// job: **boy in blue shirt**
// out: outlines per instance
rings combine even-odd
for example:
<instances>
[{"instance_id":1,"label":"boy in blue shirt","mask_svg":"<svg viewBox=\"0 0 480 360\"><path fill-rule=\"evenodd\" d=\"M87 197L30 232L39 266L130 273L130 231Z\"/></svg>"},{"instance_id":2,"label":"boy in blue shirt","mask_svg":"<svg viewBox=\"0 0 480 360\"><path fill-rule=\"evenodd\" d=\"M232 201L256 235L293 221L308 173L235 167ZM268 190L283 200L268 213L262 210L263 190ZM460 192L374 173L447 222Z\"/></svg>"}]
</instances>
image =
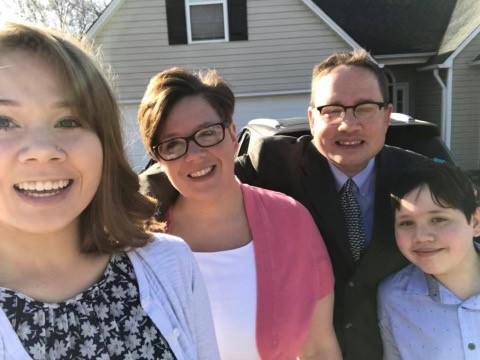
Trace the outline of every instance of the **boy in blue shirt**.
<instances>
[{"instance_id":1,"label":"boy in blue shirt","mask_svg":"<svg viewBox=\"0 0 480 360\"><path fill-rule=\"evenodd\" d=\"M392 202L395 212L395 232L397 245L402 253L412 264L381 282L378 295L378 313L384 347L384 359L446 359L480 359L480 258L477 245L472 239L480 235L480 211L477 192L474 186L461 170L448 165L433 163L420 167L407 169L397 181L396 192L392 194Z\"/></svg>"}]
</instances>

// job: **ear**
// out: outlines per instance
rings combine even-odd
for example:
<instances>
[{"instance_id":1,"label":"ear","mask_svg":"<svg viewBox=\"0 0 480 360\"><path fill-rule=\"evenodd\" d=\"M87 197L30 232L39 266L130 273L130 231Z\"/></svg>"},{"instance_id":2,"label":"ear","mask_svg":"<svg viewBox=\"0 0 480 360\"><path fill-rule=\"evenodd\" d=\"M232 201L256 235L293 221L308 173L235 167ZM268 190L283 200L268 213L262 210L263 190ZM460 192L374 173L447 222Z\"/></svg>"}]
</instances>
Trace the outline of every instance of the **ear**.
<instances>
[{"instance_id":1,"label":"ear","mask_svg":"<svg viewBox=\"0 0 480 360\"><path fill-rule=\"evenodd\" d=\"M236 135L236 126L232 121L232 124L226 129L227 131L227 136L229 136L234 146L235 151L237 151L238 147L238 143Z\"/></svg>"},{"instance_id":2,"label":"ear","mask_svg":"<svg viewBox=\"0 0 480 360\"><path fill-rule=\"evenodd\" d=\"M157 162L159 166L161 171L164 172L165 172L165 168L164 165L163 160L159 159L158 161L157 159Z\"/></svg>"},{"instance_id":3,"label":"ear","mask_svg":"<svg viewBox=\"0 0 480 360\"><path fill-rule=\"evenodd\" d=\"M311 106L309 106L307 111L308 115L308 117L310 129L312 136L314 133L314 127L315 123L314 115L314 111L316 111L316 109Z\"/></svg>"},{"instance_id":4,"label":"ear","mask_svg":"<svg viewBox=\"0 0 480 360\"><path fill-rule=\"evenodd\" d=\"M386 128L387 130L390 122L391 115L393 111L393 105L390 103L385 106L385 119L384 119Z\"/></svg>"},{"instance_id":5,"label":"ear","mask_svg":"<svg viewBox=\"0 0 480 360\"><path fill-rule=\"evenodd\" d=\"M473 228L474 235L475 237L479 237L480 235L480 207L477 207L475 212L472 216L471 221Z\"/></svg>"}]
</instances>

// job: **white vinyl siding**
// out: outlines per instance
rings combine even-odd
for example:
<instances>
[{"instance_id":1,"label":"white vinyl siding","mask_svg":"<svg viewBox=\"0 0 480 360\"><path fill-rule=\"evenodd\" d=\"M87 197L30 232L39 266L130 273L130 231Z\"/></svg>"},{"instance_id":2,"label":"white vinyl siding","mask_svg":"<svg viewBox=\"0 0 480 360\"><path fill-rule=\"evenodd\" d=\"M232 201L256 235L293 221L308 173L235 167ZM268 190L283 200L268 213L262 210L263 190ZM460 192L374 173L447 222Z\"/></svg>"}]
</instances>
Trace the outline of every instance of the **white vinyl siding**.
<instances>
[{"instance_id":1,"label":"white vinyl siding","mask_svg":"<svg viewBox=\"0 0 480 360\"><path fill-rule=\"evenodd\" d=\"M214 68L228 81L237 97L236 110L234 116L238 131L249 119L263 117L280 118L306 116L308 104L312 67L334 52L352 50L348 45L300 0L251 0L247 2L248 32L248 41L212 42L169 46L165 0L125 0L96 36L95 42L101 45L106 61L110 62L116 77L116 87L124 118L123 128L130 162L136 171L140 170L147 158L139 136L136 121L137 108L150 78L159 72L173 66L182 66L193 70Z\"/></svg>"},{"instance_id":2,"label":"white vinyl siding","mask_svg":"<svg viewBox=\"0 0 480 360\"><path fill-rule=\"evenodd\" d=\"M459 166L466 170L476 170L480 169L480 150L479 146L480 140L480 67L471 65L472 60L480 53L480 35L477 35L457 56L454 60L453 65L452 118L452 132L451 145L453 154Z\"/></svg>"},{"instance_id":3,"label":"white vinyl siding","mask_svg":"<svg viewBox=\"0 0 480 360\"><path fill-rule=\"evenodd\" d=\"M247 2L249 41L192 44L169 46L166 22L165 1L125 0L123 4L107 23L96 37L96 43L101 44L106 58L110 62L117 77L117 86L120 100L140 100L149 80L157 72L176 65L193 69L214 68L229 81L236 93L245 93L279 91L292 91L309 89L311 72L314 65L333 52L350 50L349 46L299 0L255 0Z\"/></svg>"}]
</instances>

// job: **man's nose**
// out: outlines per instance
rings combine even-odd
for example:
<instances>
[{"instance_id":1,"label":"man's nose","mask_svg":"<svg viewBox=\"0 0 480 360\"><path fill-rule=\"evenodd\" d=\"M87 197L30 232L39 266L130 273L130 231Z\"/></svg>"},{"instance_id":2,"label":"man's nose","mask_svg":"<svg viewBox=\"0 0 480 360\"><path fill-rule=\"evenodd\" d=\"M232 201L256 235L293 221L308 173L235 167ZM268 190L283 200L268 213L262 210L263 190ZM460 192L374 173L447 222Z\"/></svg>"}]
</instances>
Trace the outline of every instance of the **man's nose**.
<instances>
[{"instance_id":1,"label":"man's nose","mask_svg":"<svg viewBox=\"0 0 480 360\"><path fill-rule=\"evenodd\" d=\"M342 121L339 125L338 130L341 131L354 131L360 128L361 126L360 122L356 117L352 108L348 108L345 112Z\"/></svg>"}]
</instances>

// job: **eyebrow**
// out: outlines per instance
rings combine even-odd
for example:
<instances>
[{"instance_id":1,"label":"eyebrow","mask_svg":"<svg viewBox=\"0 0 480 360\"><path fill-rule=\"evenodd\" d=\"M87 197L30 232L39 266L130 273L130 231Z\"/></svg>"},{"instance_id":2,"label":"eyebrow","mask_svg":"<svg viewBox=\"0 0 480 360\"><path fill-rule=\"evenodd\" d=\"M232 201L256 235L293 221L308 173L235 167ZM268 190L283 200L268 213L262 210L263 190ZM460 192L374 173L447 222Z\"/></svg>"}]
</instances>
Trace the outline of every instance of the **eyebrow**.
<instances>
[{"instance_id":1,"label":"eyebrow","mask_svg":"<svg viewBox=\"0 0 480 360\"><path fill-rule=\"evenodd\" d=\"M20 103L14 100L4 99L0 99L0 105L7 106L19 106L20 104Z\"/></svg>"},{"instance_id":2,"label":"eyebrow","mask_svg":"<svg viewBox=\"0 0 480 360\"><path fill-rule=\"evenodd\" d=\"M53 107L58 108L72 108L74 106L74 102L70 100L64 100L56 102L55 102Z\"/></svg>"},{"instance_id":3,"label":"eyebrow","mask_svg":"<svg viewBox=\"0 0 480 360\"><path fill-rule=\"evenodd\" d=\"M443 214L447 212L443 210L442 210L433 210L426 212L429 214ZM398 217L401 218L411 217L412 215L410 211L409 212L408 214L402 214L404 215L399 214ZM400 213L402 211L400 210L396 213Z\"/></svg>"},{"instance_id":4,"label":"eyebrow","mask_svg":"<svg viewBox=\"0 0 480 360\"><path fill-rule=\"evenodd\" d=\"M356 106L363 103L373 102L377 102L377 101L372 99L368 99L364 98L366 99L360 99L357 101L352 105L349 106ZM345 105L340 101L332 101L334 102L326 103L326 105L336 105L343 106L347 106L349 105ZM324 104L323 106L325 106Z\"/></svg>"},{"instance_id":5,"label":"eyebrow","mask_svg":"<svg viewBox=\"0 0 480 360\"><path fill-rule=\"evenodd\" d=\"M69 108L73 106L73 102L68 100L64 100L56 102L53 105L54 108ZM5 106L19 106L22 104L21 103L15 100L7 99L0 99L0 105Z\"/></svg>"},{"instance_id":6,"label":"eyebrow","mask_svg":"<svg viewBox=\"0 0 480 360\"><path fill-rule=\"evenodd\" d=\"M212 122L206 121L195 128L195 130L189 134L188 135L182 136L177 133L171 133L161 134L160 139L161 142L172 140L178 138L182 138L187 137L191 135L201 129L212 125L216 125L220 123L218 122Z\"/></svg>"}]
</instances>

